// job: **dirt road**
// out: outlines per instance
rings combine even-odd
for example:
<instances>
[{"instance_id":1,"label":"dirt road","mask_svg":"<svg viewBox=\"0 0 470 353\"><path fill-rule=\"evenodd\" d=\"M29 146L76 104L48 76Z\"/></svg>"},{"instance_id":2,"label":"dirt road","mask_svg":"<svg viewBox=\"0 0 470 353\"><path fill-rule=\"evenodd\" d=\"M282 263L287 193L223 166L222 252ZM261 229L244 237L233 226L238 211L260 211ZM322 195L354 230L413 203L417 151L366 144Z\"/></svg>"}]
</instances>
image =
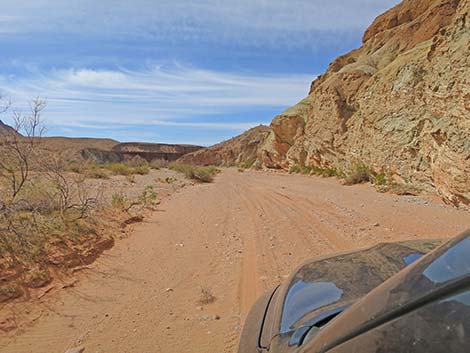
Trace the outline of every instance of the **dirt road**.
<instances>
[{"instance_id":1,"label":"dirt road","mask_svg":"<svg viewBox=\"0 0 470 353\"><path fill-rule=\"evenodd\" d=\"M443 205L439 202L426 197L404 197L376 193L370 186L362 185L349 187L341 186L337 180L302 176L225 170L214 183L186 188L162 202L157 212L143 224L137 226L132 236L119 242L87 270L80 272L78 283L56 293L49 294L29 305L8 305L1 309L21 321L28 317L29 323L0 337L0 351L6 353L63 353L67 348L84 345L86 353L110 352L117 353L184 353L218 353L235 351L242 323L251 305L262 292L279 282L299 263L314 256L359 247L378 242L423 237L452 236L470 226L470 213ZM217 298L212 304L201 304L202 288Z\"/></svg>"}]
</instances>

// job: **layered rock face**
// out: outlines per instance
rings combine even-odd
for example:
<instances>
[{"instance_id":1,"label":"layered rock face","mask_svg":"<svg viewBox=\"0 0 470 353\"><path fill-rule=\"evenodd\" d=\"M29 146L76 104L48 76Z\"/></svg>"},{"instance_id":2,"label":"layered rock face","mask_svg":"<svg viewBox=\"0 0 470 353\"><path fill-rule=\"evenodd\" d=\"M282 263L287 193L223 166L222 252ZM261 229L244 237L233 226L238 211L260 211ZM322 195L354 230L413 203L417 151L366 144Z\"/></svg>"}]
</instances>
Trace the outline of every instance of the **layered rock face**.
<instances>
[{"instance_id":1,"label":"layered rock face","mask_svg":"<svg viewBox=\"0 0 470 353\"><path fill-rule=\"evenodd\" d=\"M192 164L205 165L232 166L236 165L250 167L258 163L261 159L261 147L265 142L271 131L269 127L261 125L247 131L243 134L213 146L185 155L179 159L180 162Z\"/></svg>"},{"instance_id":2,"label":"layered rock face","mask_svg":"<svg viewBox=\"0 0 470 353\"><path fill-rule=\"evenodd\" d=\"M81 156L85 159L91 160L102 163L111 162L120 162L129 160L135 157L141 158L148 161L157 160L161 160L174 161L188 153L197 151L204 148L200 146L148 143L130 142L132 143L119 143L114 145L110 150L106 150L94 148L83 149L81 152Z\"/></svg>"},{"instance_id":3,"label":"layered rock face","mask_svg":"<svg viewBox=\"0 0 470 353\"><path fill-rule=\"evenodd\" d=\"M398 181L411 182L429 191L436 191L447 200L454 203L470 204L470 15L470 0L406 0L377 18L364 34L362 47L338 58L331 63L326 73L320 76L312 83L308 97L273 119L270 134L263 141L258 153L260 162L264 167L288 169L295 164L322 167L332 167L347 171L358 163L364 163L378 172L383 172Z\"/></svg>"}]
</instances>

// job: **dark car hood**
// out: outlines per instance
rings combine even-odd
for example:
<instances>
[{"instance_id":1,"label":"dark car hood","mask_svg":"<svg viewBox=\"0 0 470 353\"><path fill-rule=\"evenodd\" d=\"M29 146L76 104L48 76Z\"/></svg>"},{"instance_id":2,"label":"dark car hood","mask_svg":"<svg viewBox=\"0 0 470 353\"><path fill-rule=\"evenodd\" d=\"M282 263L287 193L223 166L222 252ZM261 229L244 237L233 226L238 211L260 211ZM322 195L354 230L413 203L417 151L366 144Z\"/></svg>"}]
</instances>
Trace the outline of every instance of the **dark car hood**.
<instances>
[{"instance_id":1,"label":"dark car hood","mask_svg":"<svg viewBox=\"0 0 470 353\"><path fill-rule=\"evenodd\" d=\"M463 287L467 288L470 283L470 232L469 230L416 262L377 287L341 315L309 342L302 352L324 352L358 336L362 333L372 329L414 310L431 302Z\"/></svg>"},{"instance_id":2,"label":"dark car hood","mask_svg":"<svg viewBox=\"0 0 470 353\"><path fill-rule=\"evenodd\" d=\"M411 263L441 244L443 240L417 240L394 243L382 243L367 249L320 258L314 259L303 264L293 273L285 283L278 288L268 309L267 317L270 324L265 327L262 334L264 345L270 347L270 352L277 352L281 346L285 352L286 345L295 347L308 328L323 320L344 310L376 287Z\"/></svg>"}]
</instances>

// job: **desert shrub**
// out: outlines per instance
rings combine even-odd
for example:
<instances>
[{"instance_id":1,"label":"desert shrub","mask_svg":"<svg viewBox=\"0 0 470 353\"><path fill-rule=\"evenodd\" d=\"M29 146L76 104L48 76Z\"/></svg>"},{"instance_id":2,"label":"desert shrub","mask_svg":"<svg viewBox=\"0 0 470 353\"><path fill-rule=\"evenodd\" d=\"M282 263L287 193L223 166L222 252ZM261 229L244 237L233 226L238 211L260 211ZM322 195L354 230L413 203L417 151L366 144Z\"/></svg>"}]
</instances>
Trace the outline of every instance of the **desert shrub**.
<instances>
[{"instance_id":1,"label":"desert shrub","mask_svg":"<svg viewBox=\"0 0 470 353\"><path fill-rule=\"evenodd\" d=\"M380 173L376 175L372 178L372 182L376 185L379 186L383 186L389 184L389 181L385 173Z\"/></svg>"},{"instance_id":2,"label":"desert shrub","mask_svg":"<svg viewBox=\"0 0 470 353\"><path fill-rule=\"evenodd\" d=\"M215 297L210 289L210 288L205 287L201 287L200 292L200 297L198 302L205 305L210 304L216 301L216 297Z\"/></svg>"},{"instance_id":3,"label":"desert shrub","mask_svg":"<svg viewBox=\"0 0 470 353\"><path fill-rule=\"evenodd\" d=\"M145 175L149 173L150 171L150 167L146 164L141 164L143 165L133 167L128 165L124 163L107 163L103 165L102 164L101 169L102 169L108 170L111 175L116 175L127 176L136 174L141 175Z\"/></svg>"},{"instance_id":4,"label":"desert shrub","mask_svg":"<svg viewBox=\"0 0 470 353\"><path fill-rule=\"evenodd\" d=\"M290 168L289 172L291 173L295 173L309 175L316 175L324 177L331 177L338 176L338 177L342 175L336 168L330 167L324 168L322 167L308 166L296 164Z\"/></svg>"},{"instance_id":5,"label":"desert shrub","mask_svg":"<svg viewBox=\"0 0 470 353\"><path fill-rule=\"evenodd\" d=\"M133 156L124 161L124 164L130 167L135 167L148 166L148 162L143 158L137 155Z\"/></svg>"},{"instance_id":6,"label":"desert shrub","mask_svg":"<svg viewBox=\"0 0 470 353\"><path fill-rule=\"evenodd\" d=\"M108 163L104 165L105 168L111 172L111 174L116 175L121 175L126 176L132 174L133 174L133 168L126 165L122 163Z\"/></svg>"},{"instance_id":7,"label":"desert shrub","mask_svg":"<svg viewBox=\"0 0 470 353\"><path fill-rule=\"evenodd\" d=\"M339 176L339 172L334 168L329 168L313 167L311 173L317 175L325 177L330 177Z\"/></svg>"},{"instance_id":8,"label":"desert shrub","mask_svg":"<svg viewBox=\"0 0 470 353\"><path fill-rule=\"evenodd\" d=\"M133 168L131 172L140 175L145 175L149 173L150 171L150 167L147 165L143 165Z\"/></svg>"},{"instance_id":9,"label":"desert shrub","mask_svg":"<svg viewBox=\"0 0 470 353\"><path fill-rule=\"evenodd\" d=\"M169 162L167 160L161 159L153 159L149 164L150 168L153 169L157 169L157 170L168 167Z\"/></svg>"},{"instance_id":10,"label":"desert shrub","mask_svg":"<svg viewBox=\"0 0 470 353\"><path fill-rule=\"evenodd\" d=\"M345 185L350 185L368 182L373 180L374 174L374 173L371 168L366 165L362 163L358 163L358 164L354 166L350 173L346 176L345 181Z\"/></svg>"},{"instance_id":11,"label":"desert shrub","mask_svg":"<svg viewBox=\"0 0 470 353\"><path fill-rule=\"evenodd\" d=\"M78 163L79 162L71 161L68 166L68 170L75 173L82 173L84 169L83 166Z\"/></svg>"},{"instance_id":12,"label":"desert shrub","mask_svg":"<svg viewBox=\"0 0 470 353\"><path fill-rule=\"evenodd\" d=\"M0 302L6 301L6 300L10 299L14 299L22 296L23 295L23 291L20 286L11 284L1 284L0 282Z\"/></svg>"},{"instance_id":13,"label":"desert shrub","mask_svg":"<svg viewBox=\"0 0 470 353\"><path fill-rule=\"evenodd\" d=\"M126 178L127 181L131 183L135 183L136 182L135 177L135 175L133 174L129 175L127 175Z\"/></svg>"},{"instance_id":14,"label":"desert shrub","mask_svg":"<svg viewBox=\"0 0 470 353\"><path fill-rule=\"evenodd\" d=\"M42 214L49 214L58 210L60 202L57 193L59 193L58 188L49 181L44 178L36 178L35 180L27 183L18 195L18 199L14 206L14 210L19 211L32 211L39 212Z\"/></svg>"},{"instance_id":15,"label":"desert shrub","mask_svg":"<svg viewBox=\"0 0 470 353\"><path fill-rule=\"evenodd\" d=\"M25 277L25 283L27 287L32 288L38 288L42 287L46 285L52 281L52 278L49 272L46 268L33 268Z\"/></svg>"},{"instance_id":16,"label":"desert shrub","mask_svg":"<svg viewBox=\"0 0 470 353\"><path fill-rule=\"evenodd\" d=\"M170 162L168 166L169 169L179 172L183 174L188 177L189 177L192 175L192 171L195 167L190 165L176 162Z\"/></svg>"},{"instance_id":17,"label":"desert shrub","mask_svg":"<svg viewBox=\"0 0 470 353\"><path fill-rule=\"evenodd\" d=\"M109 173L103 168L96 164L94 164L85 169L85 173L88 178L95 179L109 179Z\"/></svg>"},{"instance_id":18,"label":"desert shrub","mask_svg":"<svg viewBox=\"0 0 470 353\"><path fill-rule=\"evenodd\" d=\"M126 210L129 205L129 202L126 196L122 193L113 193L111 199L111 203L112 207L122 210Z\"/></svg>"},{"instance_id":19,"label":"desert shrub","mask_svg":"<svg viewBox=\"0 0 470 353\"><path fill-rule=\"evenodd\" d=\"M238 168L238 170L237 168L238 172L242 173L246 171L245 170L244 168Z\"/></svg>"},{"instance_id":20,"label":"desert shrub","mask_svg":"<svg viewBox=\"0 0 470 353\"><path fill-rule=\"evenodd\" d=\"M154 189L153 186L149 185L150 186L146 186L144 190L140 196L139 197L139 203L145 206L152 206L156 204L157 196L157 194Z\"/></svg>"},{"instance_id":21,"label":"desert shrub","mask_svg":"<svg viewBox=\"0 0 470 353\"><path fill-rule=\"evenodd\" d=\"M214 174L210 169L202 167L197 167L199 168L195 168L193 172L192 179L198 180L203 182L208 183L212 182L214 178Z\"/></svg>"},{"instance_id":22,"label":"desert shrub","mask_svg":"<svg viewBox=\"0 0 470 353\"><path fill-rule=\"evenodd\" d=\"M169 169L182 173L188 178L191 179L207 183L213 182L215 174L221 173L219 169L213 166L205 166L207 167L195 166L189 165L176 162L173 162L168 165Z\"/></svg>"},{"instance_id":23,"label":"desert shrub","mask_svg":"<svg viewBox=\"0 0 470 353\"><path fill-rule=\"evenodd\" d=\"M240 167L244 169L248 169L252 168L256 161L256 159L251 159L253 160L248 160L241 163L240 166Z\"/></svg>"},{"instance_id":24,"label":"desert shrub","mask_svg":"<svg viewBox=\"0 0 470 353\"><path fill-rule=\"evenodd\" d=\"M289 171L291 173L306 174L310 174L312 171L312 167L298 164L296 164L292 166Z\"/></svg>"}]
</instances>

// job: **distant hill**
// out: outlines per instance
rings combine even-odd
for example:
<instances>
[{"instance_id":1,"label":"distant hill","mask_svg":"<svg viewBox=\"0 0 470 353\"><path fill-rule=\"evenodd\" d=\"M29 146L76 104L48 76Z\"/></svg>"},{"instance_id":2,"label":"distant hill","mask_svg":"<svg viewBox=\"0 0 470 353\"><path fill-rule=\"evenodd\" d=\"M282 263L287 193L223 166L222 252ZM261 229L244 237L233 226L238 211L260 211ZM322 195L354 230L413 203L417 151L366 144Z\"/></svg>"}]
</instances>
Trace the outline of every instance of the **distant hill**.
<instances>
[{"instance_id":1,"label":"distant hill","mask_svg":"<svg viewBox=\"0 0 470 353\"><path fill-rule=\"evenodd\" d=\"M66 160L81 160L81 155L83 150L91 148L91 149L110 150L120 142L111 139L89 138L79 138L57 137L42 137L40 143L42 149L48 151L61 154Z\"/></svg>"},{"instance_id":2,"label":"distant hill","mask_svg":"<svg viewBox=\"0 0 470 353\"><path fill-rule=\"evenodd\" d=\"M8 125L4 123L0 120L0 137L16 136L20 136L22 135L15 130L15 129Z\"/></svg>"},{"instance_id":3,"label":"distant hill","mask_svg":"<svg viewBox=\"0 0 470 353\"><path fill-rule=\"evenodd\" d=\"M239 166L250 167L261 158L260 151L261 147L265 142L271 131L269 127L261 125L247 131L240 135L228 140L207 148L202 149L192 153L186 154L178 160L184 163L203 165L232 166L239 165Z\"/></svg>"}]
</instances>

